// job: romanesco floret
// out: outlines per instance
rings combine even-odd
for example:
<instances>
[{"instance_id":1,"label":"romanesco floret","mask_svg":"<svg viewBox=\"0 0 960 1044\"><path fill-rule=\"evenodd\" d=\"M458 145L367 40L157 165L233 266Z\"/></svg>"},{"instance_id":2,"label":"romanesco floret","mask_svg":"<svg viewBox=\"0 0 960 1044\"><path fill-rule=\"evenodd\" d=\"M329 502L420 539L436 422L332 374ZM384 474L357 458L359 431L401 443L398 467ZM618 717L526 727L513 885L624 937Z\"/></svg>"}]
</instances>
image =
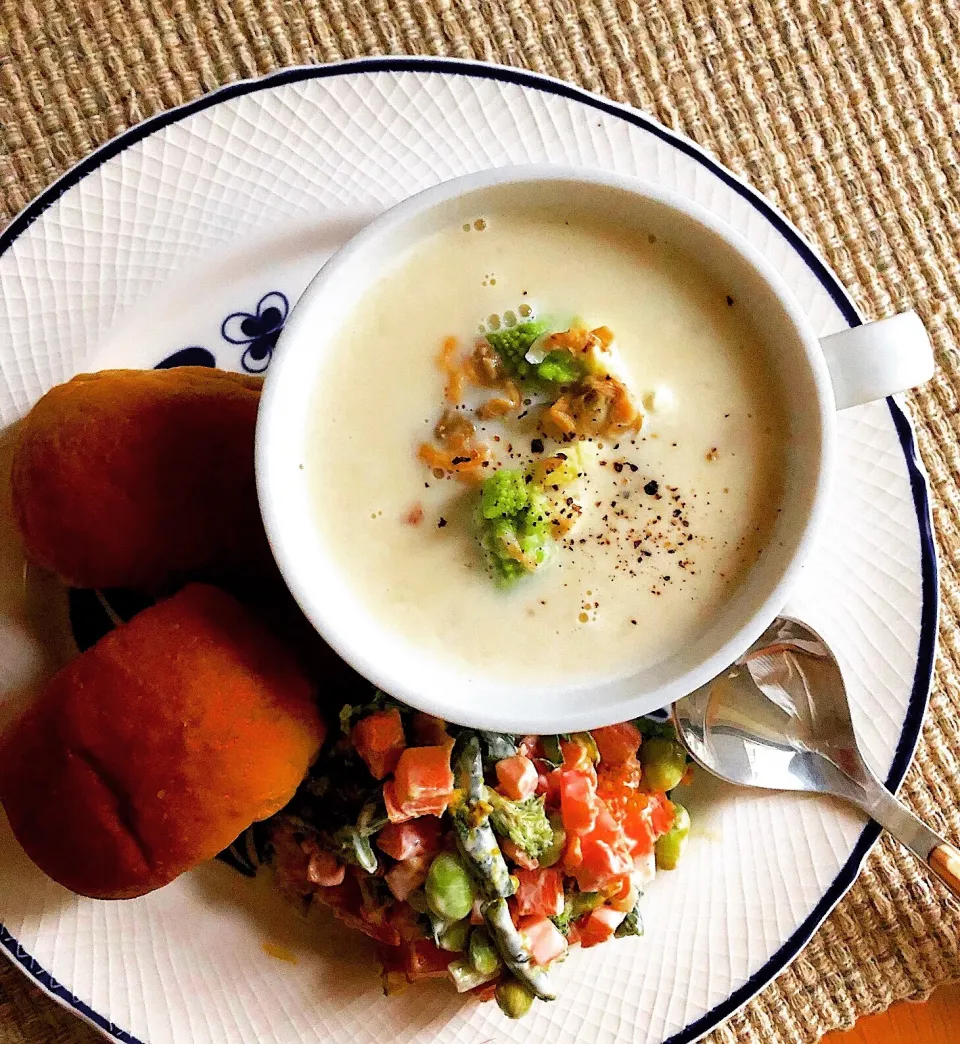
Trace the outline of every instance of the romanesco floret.
<instances>
[{"instance_id":1,"label":"romanesco floret","mask_svg":"<svg viewBox=\"0 0 960 1044\"><path fill-rule=\"evenodd\" d=\"M578 359L568 352L563 350L555 350L548 353L545 357L536 367L536 375L542 381L550 383L560 387L564 387L574 384L584 376L585 369Z\"/></svg>"},{"instance_id":2,"label":"romanesco floret","mask_svg":"<svg viewBox=\"0 0 960 1044\"><path fill-rule=\"evenodd\" d=\"M490 823L496 833L507 838L532 859L538 859L553 842L553 831L545 811L543 797L531 797L521 801L515 801L505 798L493 790L488 790L485 796L491 806Z\"/></svg>"},{"instance_id":3,"label":"romanesco floret","mask_svg":"<svg viewBox=\"0 0 960 1044\"><path fill-rule=\"evenodd\" d=\"M546 559L553 545L548 516L548 505L542 491L527 482L522 472L501 468L485 480L482 488L478 524L480 542L498 582L508 584L537 569Z\"/></svg>"},{"instance_id":4,"label":"romanesco floret","mask_svg":"<svg viewBox=\"0 0 960 1044\"><path fill-rule=\"evenodd\" d=\"M513 469L502 468L489 477L483 484L481 496L481 509L484 519L510 518L517 515L528 505L527 485L523 473Z\"/></svg>"},{"instance_id":5,"label":"romanesco floret","mask_svg":"<svg viewBox=\"0 0 960 1044\"><path fill-rule=\"evenodd\" d=\"M525 357L532 346L547 330L546 324L538 320L529 319L519 323L514 326L486 332L486 339L498 354L512 376L522 381L530 378L534 373L534 366Z\"/></svg>"}]
</instances>

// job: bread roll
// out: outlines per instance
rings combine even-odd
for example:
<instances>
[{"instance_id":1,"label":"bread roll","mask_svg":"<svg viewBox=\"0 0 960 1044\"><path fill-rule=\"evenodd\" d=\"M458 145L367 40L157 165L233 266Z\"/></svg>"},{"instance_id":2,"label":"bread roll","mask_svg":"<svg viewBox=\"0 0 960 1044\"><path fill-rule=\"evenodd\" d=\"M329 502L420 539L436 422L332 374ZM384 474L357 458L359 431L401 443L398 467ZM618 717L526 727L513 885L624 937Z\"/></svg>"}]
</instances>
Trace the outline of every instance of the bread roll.
<instances>
[{"instance_id":1,"label":"bread roll","mask_svg":"<svg viewBox=\"0 0 960 1044\"><path fill-rule=\"evenodd\" d=\"M34 705L0 739L0 800L16 837L33 861L55 880L77 893L98 898L129 898L150 892L224 849L251 823L269 816L288 803L319 750L326 730L316 710L312 685L289 652L231 596L209 585L193 584L111 632L56 675Z\"/></svg>"},{"instance_id":2,"label":"bread roll","mask_svg":"<svg viewBox=\"0 0 960 1044\"><path fill-rule=\"evenodd\" d=\"M12 468L13 507L28 557L74 586L92 588L131 587L158 592L171 590L187 579L227 580L242 572L262 573L274 569L259 514L254 475L254 437L261 379L202 367L183 367L157 371L117 370L79 376L45 394L22 422Z\"/></svg>"}]
</instances>

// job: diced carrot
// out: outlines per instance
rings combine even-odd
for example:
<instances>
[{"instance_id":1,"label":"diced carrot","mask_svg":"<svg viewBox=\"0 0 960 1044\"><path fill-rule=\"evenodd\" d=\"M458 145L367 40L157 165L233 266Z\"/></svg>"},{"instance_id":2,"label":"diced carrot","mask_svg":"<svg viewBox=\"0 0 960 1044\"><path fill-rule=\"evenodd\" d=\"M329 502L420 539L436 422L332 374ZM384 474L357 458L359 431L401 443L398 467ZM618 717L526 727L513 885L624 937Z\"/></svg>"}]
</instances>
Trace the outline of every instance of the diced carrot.
<instances>
[{"instance_id":1,"label":"diced carrot","mask_svg":"<svg viewBox=\"0 0 960 1044\"><path fill-rule=\"evenodd\" d=\"M582 841L583 860L574 872L578 885L582 891L601 891L615 879L630 872L633 868L632 855L627 847L600 840L587 836Z\"/></svg>"},{"instance_id":2,"label":"diced carrot","mask_svg":"<svg viewBox=\"0 0 960 1044\"><path fill-rule=\"evenodd\" d=\"M311 883L321 887L334 887L342 884L345 878L346 868L331 852L323 849L318 849L310 855L306 875Z\"/></svg>"},{"instance_id":3,"label":"diced carrot","mask_svg":"<svg viewBox=\"0 0 960 1044\"><path fill-rule=\"evenodd\" d=\"M398 800L395 781L391 779L384 783L382 790L385 807L390 823L400 824L412 819L414 814L405 810Z\"/></svg>"},{"instance_id":4,"label":"diced carrot","mask_svg":"<svg viewBox=\"0 0 960 1044\"><path fill-rule=\"evenodd\" d=\"M523 800L533 795L536 790L538 779L537 771L533 763L529 758L519 754L497 761L495 768L500 792L507 798L517 801Z\"/></svg>"},{"instance_id":5,"label":"diced carrot","mask_svg":"<svg viewBox=\"0 0 960 1044\"><path fill-rule=\"evenodd\" d=\"M560 746L563 757L563 769L582 772L596 780L596 771L593 764L586 746L575 740L560 740Z\"/></svg>"},{"instance_id":6,"label":"diced carrot","mask_svg":"<svg viewBox=\"0 0 960 1044\"><path fill-rule=\"evenodd\" d=\"M611 908L622 913L629 913L636 905L638 894L629 876L624 875L619 881L616 893L608 901Z\"/></svg>"},{"instance_id":7,"label":"diced carrot","mask_svg":"<svg viewBox=\"0 0 960 1044\"><path fill-rule=\"evenodd\" d=\"M358 753L364 760L375 779L382 779L394 770L406 745L402 721L399 712L395 707L366 716L356 723L351 731L351 739Z\"/></svg>"},{"instance_id":8,"label":"diced carrot","mask_svg":"<svg viewBox=\"0 0 960 1044\"><path fill-rule=\"evenodd\" d=\"M582 844L582 840L580 836L576 834L569 834L564 853L563 863L564 869L567 874L572 876L583 861Z\"/></svg>"},{"instance_id":9,"label":"diced carrot","mask_svg":"<svg viewBox=\"0 0 960 1044\"><path fill-rule=\"evenodd\" d=\"M429 940L419 939L408 942L407 963L407 974L410 982L425 978L442 978L446 976L448 966L455 957L451 953L441 950Z\"/></svg>"},{"instance_id":10,"label":"diced carrot","mask_svg":"<svg viewBox=\"0 0 960 1044\"><path fill-rule=\"evenodd\" d=\"M530 857L527 853L508 838L501 838L499 842L503 855L509 859L518 866L530 870L536 869L539 865L538 860Z\"/></svg>"},{"instance_id":11,"label":"diced carrot","mask_svg":"<svg viewBox=\"0 0 960 1044\"><path fill-rule=\"evenodd\" d=\"M585 948L600 944L612 938L617 928L623 919L623 914L606 907L599 907L579 922L580 943Z\"/></svg>"},{"instance_id":12,"label":"diced carrot","mask_svg":"<svg viewBox=\"0 0 960 1044\"><path fill-rule=\"evenodd\" d=\"M641 733L630 721L619 724L592 730L591 734L597 746L602 764L621 764L631 756L636 755L641 743Z\"/></svg>"},{"instance_id":13,"label":"diced carrot","mask_svg":"<svg viewBox=\"0 0 960 1044\"><path fill-rule=\"evenodd\" d=\"M415 857L433 855L440 851L442 829L438 819L422 817L411 821L396 823L391 822L380 831L376 838L376 846L391 858L402 861Z\"/></svg>"},{"instance_id":14,"label":"diced carrot","mask_svg":"<svg viewBox=\"0 0 960 1044\"><path fill-rule=\"evenodd\" d=\"M522 916L552 917L561 915L564 908L564 892L561 872L554 868L530 870L520 868L514 872L518 882L516 897L518 913Z\"/></svg>"},{"instance_id":15,"label":"diced carrot","mask_svg":"<svg viewBox=\"0 0 960 1044\"><path fill-rule=\"evenodd\" d=\"M405 901L412 892L425 883L428 873L431 859L421 856L416 856L396 864L385 874L385 880L393 896L401 902Z\"/></svg>"},{"instance_id":16,"label":"diced carrot","mask_svg":"<svg viewBox=\"0 0 960 1044\"><path fill-rule=\"evenodd\" d=\"M521 920L519 927L525 938L534 963L540 966L546 966L566 951L568 945L565 937L550 920L544 917L530 917Z\"/></svg>"},{"instance_id":17,"label":"diced carrot","mask_svg":"<svg viewBox=\"0 0 960 1044\"><path fill-rule=\"evenodd\" d=\"M561 779L561 814L564 828L569 832L586 833L592 829L595 823L599 808L595 784L585 772L570 770L564 770Z\"/></svg>"},{"instance_id":18,"label":"diced carrot","mask_svg":"<svg viewBox=\"0 0 960 1044\"><path fill-rule=\"evenodd\" d=\"M450 764L452 741L438 746L407 747L401 754L394 775L397 799L402 808L411 809L416 805L441 802L444 809L454 789L454 779Z\"/></svg>"},{"instance_id":19,"label":"diced carrot","mask_svg":"<svg viewBox=\"0 0 960 1044\"><path fill-rule=\"evenodd\" d=\"M672 828L675 817L675 809L672 802L662 793L650 794L651 823L655 836L660 836Z\"/></svg>"}]
</instances>

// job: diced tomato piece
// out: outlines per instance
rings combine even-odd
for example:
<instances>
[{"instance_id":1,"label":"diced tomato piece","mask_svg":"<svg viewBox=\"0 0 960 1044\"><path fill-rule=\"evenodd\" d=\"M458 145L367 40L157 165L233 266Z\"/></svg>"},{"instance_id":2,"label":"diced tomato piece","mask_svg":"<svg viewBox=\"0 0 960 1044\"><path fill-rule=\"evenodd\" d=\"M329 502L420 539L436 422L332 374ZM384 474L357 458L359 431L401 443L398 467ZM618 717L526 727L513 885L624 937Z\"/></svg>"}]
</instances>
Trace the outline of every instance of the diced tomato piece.
<instances>
[{"instance_id":1,"label":"diced tomato piece","mask_svg":"<svg viewBox=\"0 0 960 1044\"><path fill-rule=\"evenodd\" d=\"M571 922L568 928L567 935L568 948L580 943L581 935L578 922Z\"/></svg>"},{"instance_id":2,"label":"diced tomato piece","mask_svg":"<svg viewBox=\"0 0 960 1044\"><path fill-rule=\"evenodd\" d=\"M561 915L564 908L564 895L561 871L550 868L533 870L517 869L515 875L518 881L516 896L518 913L522 916L552 917Z\"/></svg>"},{"instance_id":3,"label":"diced tomato piece","mask_svg":"<svg viewBox=\"0 0 960 1044\"><path fill-rule=\"evenodd\" d=\"M361 897L359 887L354 877L346 877L343 883L337 886L323 887L316 892L316 898L335 911L341 910L358 914L361 904Z\"/></svg>"},{"instance_id":4,"label":"diced tomato piece","mask_svg":"<svg viewBox=\"0 0 960 1044\"><path fill-rule=\"evenodd\" d=\"M662 793L650 794L651 823L655 836L661 836L672 828L675 817L675 809L672 802Z\"/></svg>"},{"instance_id":5,"label":"diced tomato piece","mask_svg":"<svg viewBox=\"0 0 960 1044\"><path fill-rule=\"evenodd\" d=\"M395 707L365 716L355 724L349 735L358 753L364 760L375 779L382 779L395 769L406 744L402 721L399 712Z\"/></svg>"},{"instance_id":6,"label":"diced tomato piece","mask_svg":"<svg viewBox=\"0 0 960 1044\"><path fill-rule=\"evenodd\" d=\"M480 1002L486 1002L494 999L498 981L497 979L484 983L468 991L469 995Z\"/></svg>"},{"instance_id":7,"label":"diced tomato piece","mask_svg":"<svg viewBox=\"0 0 960 1044\"><path fill-rule=\"evenodd\" d=\"M538 781L538 774L533 762L527 757L520 754L497 761L495 768L500 792L506 797L512 800L519 801L524 800L535 793Z\"/></svg>"},{"instance_id":8,"label":"diced tomato piece","mask_svg":"<svg viewBox=\"0 0 960 1044\"><path fill-rule=\"evenodd\" d=\"M527 735L522 738L517 745L518 753L529 758L534 759L541 757L543 753L542 744L539 737L535 735Z\"/></svg>"},{"instance_id":9,"label":"diced tomato piece","mask_svg":"<svg viewBox=\"0 0 960 1044\"><path fill-rule=\"evenodd\" d=\"M398 801L395 782L391 779L384 783L382 790L385 807L389 821L393 824L401 824L413 818L413 813L405 810Z\"/></svg>"},{"instance_id":10,"label":"diced tomato piece","mask_svg":"<svg viewBox=\"0 0 960 1044\"><path fill-rule=\"evenodd\" d=\"M470 924L473 926L479 926L484 924L484 918L481 910L483 900L478 899L474 901L470 916Z\"/></svg>"},{"instance_id":11,"label":"diced tomato piece","mask_svg":"<svg viewBox=\"0 0 960 1044\"><path fill-rule=\"evenodd\" d=\"M500 838L499 842L502 854L518 866L528 870L535 870L539 865L538 860L530 857L527 853L508 838Z\"/></svg>"},{"instance_id":12,"label":"diced tomato piece","mask_svg":"<svg viewBox=\"0 0 960 1044\"><path fill-rule=\"evenodd\" d=\"M420 915L406 902L396 902L388 913L386 920L388 924L398 932L404 941L410 941L424 936L419 920Z\"/></svg>"},{"instance_id":13,"label":"diced tomato piece","mask_svg":"<svg viewBox=\"0 0 960 1044\"><path fill-rule=\"evenodd\" d=\"M380 831L376 838L376 844L379 849L392 858L401 861L414 857L436 854L440 850L442 842L442 828L438 819L425 817L410 821L399 823L391 822Z\"/></svg>"},{"instance_id":14,"label":"diced tomato piece","mask_svg":"<svg viewBox=\"0 0 960 1044\"><path fill-rule=\"evenodd\" d=\"M306 876L311 883L322 887L334 887L343 883L346 873L346 867L329 851L319 848L310 855Z\"/></svg>"},{"instance_id":15,"label":"diced tomato piece","mask_svg":"<svg viewBox=\"0 0 960 1044\"><path fill-rule=\"evenodd\" d=\"M584 949L600 944L612 938L617 928L623 919L623 914L606 907L599 907L593 911L579 922L580 942Z\"/></svg>"},{"instance_id":16,"label":"diced tomato piece","mask_svg":"<svg viewBox=\"0 0 960 1044\"><path fill-rule=\"evenodd\" d=\"M450 764L452 741L438 746L409 747L402 752L396 767L394 778L398 803L401 808L414 814L441 814L446 807L454 789L454 779ZM440 811L433 811L438 805Z\"/></svg>"},{"instance_id":17,"label":"diced tomato piece","mask_svg":"<svg viewBox=\"0 0 960 1044\"><path fill-rule=\"evenodd\" d=\"M545 786L544 793L546 806L555 809L559 808L561 801L561 785L563 770L559 769L548 770L545 773Z\"/></svg>"},{"instance_id":18,"label":"diced tomato piece","mask_svg":"<svg viewBox=\"0 0 960 1044\"><path fill-rule=\"evenodd\" d=\"M417 745L421 746L442 745L450 740L446 727L446 723L440 718L421 712L416 712L413 717L412 724L413 735Z\"/></svg>"},{"instance_id":19,"label":"diced tomato piece","mask_svg":"<svg viewBox=\"0 0 960 1044\"><path fill-rule=\"evenodd\" d=\"M591 734L597 746L602 764L620 765L630 757L636 755L641 743L641 733L630 721L619 724L592 730Z\"/></svg>"},{"instance_id":20,"label":"diced tomato piece","mask_svg":"<svg viewBox=\"0 0 960 1044\"><path fill-rule=\"evenodd\" d=\"M408 943L407 966L407 974L410 982L425 978L439 978L446 977L448 965L455 959L451 953L438 949L431 940L417 939Z\"/></svg>"},{"instance_id":21,"label":"diced tomato piece","mask_svg":"<svg viewBox=\"0 0 960 1044\"><path fill-rule=\"evenodd\" d=\"M525 938L534 963L542 967L548 965L567 950L568 944L564 936L550 920L544 917L530 917L521 920L519 927Z\"/></svg>"},{"instance_id":22,"label":"diced tomato piece","mask_svg":"<svg viewBox=\"0 0 960 1044\"><path fill-rule=\"evenodd\" d=\"M430 858L420 856L410 858L403 862L397 863L385 874L385 880L391 892L397 900L405 901L413 891L423 885L426 880L430 863Z\"/></svg>"},{"instance_id":23,"label":"diced tomato piece","mask_svg":"<svg viewBox=\"0 0 960 1044\"><path fill-rule=\"evenodd\" d=\"M598 802L595 783L587 774L578 770L564 770L561 779L561 814L564 828L569 832L578 833L585 833L593 829L598 811Z\"/></svg>"},{"instance_id":24,"label":"diced tomato piece","mask_svg":"<svg viewBox=\"0 0 960 1044\"><path fill-rule=\"evenodd\" d=\"M402 938L398 930L387 922L373 923L353 913L341 910L335 910L335 915L348 926L388 946L397 946L401 944Z\"/></svg>"}]
</instances>

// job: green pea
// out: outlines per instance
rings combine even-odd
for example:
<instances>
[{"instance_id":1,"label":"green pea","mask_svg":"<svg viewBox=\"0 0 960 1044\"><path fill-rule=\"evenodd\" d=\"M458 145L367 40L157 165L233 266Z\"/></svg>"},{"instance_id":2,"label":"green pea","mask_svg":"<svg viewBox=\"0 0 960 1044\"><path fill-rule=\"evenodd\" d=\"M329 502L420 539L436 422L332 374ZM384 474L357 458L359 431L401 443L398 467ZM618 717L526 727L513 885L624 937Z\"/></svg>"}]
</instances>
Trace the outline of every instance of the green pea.
<instances>
[{"instance_id":1,"label":"green pea","mask_svg":"<svg viewBox=\"0 0 960 1044\"><path fill-rule=\"evenodd\" d=\"M533 1001L533 995L517 979L509 978L499 983L496 988L495 999L502 1012L509 1018L514 1019L522 1018L529 1011Z\"/></svg>"},{"instance_id":2,"label":"green pea","mask_svg":"<svg viewBox=\"0 0 960 1044\"><path fill-rule=\"evenodd\" d=\"M469 945L469 955L471 963L478 973L485 975L491 975L496 972L501 963L499 954L485 929L479 927L470 932Z\"/></svg>"},{"instance_id":3,"label":"green pea","mask_svg":"<svg viewBox=\"0 0 960 1044\"><path fill-rule=\"evenodd\" d=\"M451 922L463 920L471 913L475 897L473 883L467 871L452 853L442 852L434 859L430 867L424 887L428 909L442 920Z\"/></svg>"},{"instance_id":4,"label":"green pea","mask_svg":"<svg viewBox=\"0 0 960 1044\"><path fill-rule=\"evenodd\" d=\"M554 835L548 846L539 857L539 866L544 867L550 867L554 865L560 860L564 853L567 839L560 814L555 812L549 814L549 822Z\"/></svg>"},{"instance_id":5,"label":"green pea","mask_svg":"<svg viewBox=\"0 0 960 1044\"><path fill-rule=\"evenodd\" d=\"M667 833L658 838L655 844L655 856L658 869L667 870L675 869L681 857L688 838L690 827L690 818L688 812L682 805L674 803L675 817L673 826Z\"/></svg>"},{"instance_id":6,"label":"green pea","mask_svg":"<svg viewBox=\"0 0 960 1044\"><path fill-rule=\"evenodd\" d=\"M686 770L686 753L683 747L675 741L664 737L654 737L644 741L640 748L639 756L643 769L643 780L648 790L658 792L672 790L679 784Z\"/></svg>"},{"instance_id":7,"label":"green pea","mask_svg":"<svg viewBox=\"0 0 960 1044\"><path fill-rule=\"evenodd\" d=\"M447 926L439 935L439 948L451 952L462 952L467 950L470 928L469 919L463 919Z\"/></svg>"}]
</instances>

